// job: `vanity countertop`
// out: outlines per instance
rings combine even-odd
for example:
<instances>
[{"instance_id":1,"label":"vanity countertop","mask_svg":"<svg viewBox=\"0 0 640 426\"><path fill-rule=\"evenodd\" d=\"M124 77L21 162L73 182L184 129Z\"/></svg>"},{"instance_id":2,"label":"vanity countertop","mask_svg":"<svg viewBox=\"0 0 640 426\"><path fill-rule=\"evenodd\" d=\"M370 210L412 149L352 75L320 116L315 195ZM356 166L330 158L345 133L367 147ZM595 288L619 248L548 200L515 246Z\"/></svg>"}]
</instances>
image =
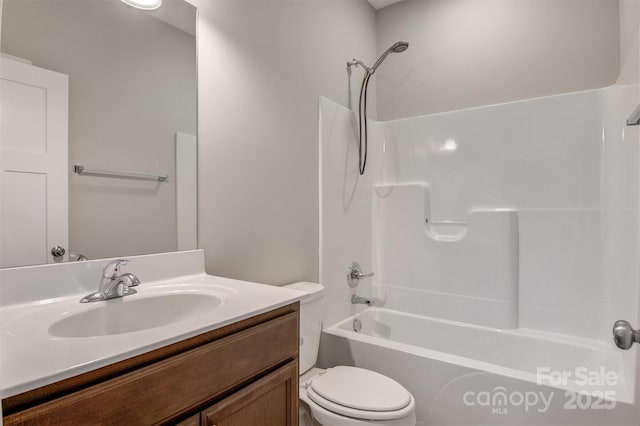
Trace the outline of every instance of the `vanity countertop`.
<instances>
[{"instance_id":1,"label":"vanity countertop","mask_svg":"<svg viewBox=\"0 0 640 426\"><path fill-rule=\"evenodd\" d=\"M235 280L198 273L153 281L144 281L137 287L138 293L126 297L91 303L78 303L84 293L70 294L59 297L0 306L0 397L5 398L90 371L230 324L300 300L304 293L290 289ZM182 298L183 312L174 312L174 303L159 305L162 315L154 312L155 323L146 319L144 301L168 297ZM82 337L75 336L68 328L52 326L73 317L88 320L80 326ZM93 333L92 324L97 318L96 335L86 335ZM190 300L196 300L199 305L191 309ZM214 304L199 303L203 301L215 300ZM110 329L111 319L115 324L114 329ZM125 319L118 312L127 314Z\"/></svg>"}]
</instances>

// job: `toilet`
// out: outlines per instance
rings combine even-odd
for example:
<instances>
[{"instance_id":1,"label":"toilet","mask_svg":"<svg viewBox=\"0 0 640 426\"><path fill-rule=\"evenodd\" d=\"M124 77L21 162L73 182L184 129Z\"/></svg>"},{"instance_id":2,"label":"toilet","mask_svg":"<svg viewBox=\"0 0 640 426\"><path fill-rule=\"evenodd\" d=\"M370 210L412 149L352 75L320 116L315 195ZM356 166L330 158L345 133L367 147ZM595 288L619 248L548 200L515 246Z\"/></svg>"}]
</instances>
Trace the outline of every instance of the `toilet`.
<instances>
[{"instance_id":1,"label":"toilet","mask_svg":"<svg viewBox=\"0 0 640 426\"><path fill-rule=\"evenodd\" d=\"M300 426L314 426L319 424L325 426L415 426L416 422L414 397L401 385L392 379L374 371L350 366L337 366L325 370L313 367L317 360L322 324L324 287L320 284L305 282L298 282L285 287L307 293L300 301L300 361L299 368L300 422Z\"/></svg>"}]
</instances>

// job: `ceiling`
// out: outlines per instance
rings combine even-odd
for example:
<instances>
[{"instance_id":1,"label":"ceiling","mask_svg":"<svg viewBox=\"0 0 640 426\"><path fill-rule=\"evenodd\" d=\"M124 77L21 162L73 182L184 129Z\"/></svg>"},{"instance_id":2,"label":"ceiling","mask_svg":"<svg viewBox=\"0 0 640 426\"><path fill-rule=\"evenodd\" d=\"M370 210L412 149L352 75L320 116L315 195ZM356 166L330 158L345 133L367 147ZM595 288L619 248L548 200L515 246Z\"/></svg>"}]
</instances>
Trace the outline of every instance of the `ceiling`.
<instances>
[{"instance_id":1,"label":"ceiling","mask_svg":"<svg viewBox=\"0 0 640 426\"><path fill-rule=\"evenodd\" d=\"M181 0L163 0L163 5L159 8L155 10L146 12L152 16L194 36L196 35L196 8L188 2Z\"/></svg>"},{"instance_id":2,"label":"ceiling","mask_svg":"<svg viewBox=\"0 0 640 426\"><path fill-rule=\"evenodd\" d=\"M377 10L398 2L403 0L368 0L369 3Z\"/></svg>"}]
</instances>

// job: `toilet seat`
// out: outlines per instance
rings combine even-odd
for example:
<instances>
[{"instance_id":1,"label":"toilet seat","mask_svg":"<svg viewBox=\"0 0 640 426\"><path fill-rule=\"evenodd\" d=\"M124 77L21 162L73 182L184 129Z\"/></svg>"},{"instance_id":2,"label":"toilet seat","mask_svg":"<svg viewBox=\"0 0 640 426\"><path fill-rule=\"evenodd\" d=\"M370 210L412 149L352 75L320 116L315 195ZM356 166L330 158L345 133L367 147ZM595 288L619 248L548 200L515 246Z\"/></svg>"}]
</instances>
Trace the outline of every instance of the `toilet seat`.
<instances>
[{"instance_id":1,"label":"toilet seat","mask_svg":"<svg viewBox=\"0 0 640 426\"><path fill-rule=\"evenodd\" d=\"M307 396L315 403L327 410L340 415L363 420L390 420L399 419L413 413L415 406L415 401L412 395L403 387L393 380L381 374L369 370L353 367L340 366L329 369L313 379L306 388Z\"/></svg>"}]
</instances>

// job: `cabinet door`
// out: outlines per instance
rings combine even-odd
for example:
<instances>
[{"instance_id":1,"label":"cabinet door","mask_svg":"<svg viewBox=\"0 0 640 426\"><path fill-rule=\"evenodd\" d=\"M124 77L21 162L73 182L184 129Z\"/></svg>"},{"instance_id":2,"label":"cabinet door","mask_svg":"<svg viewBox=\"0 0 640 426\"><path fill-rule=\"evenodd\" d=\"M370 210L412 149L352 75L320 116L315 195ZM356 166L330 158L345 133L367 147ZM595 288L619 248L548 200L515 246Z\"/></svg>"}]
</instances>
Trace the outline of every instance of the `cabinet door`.
<instances>
[{"instance_id":1,"label":"cabinet door","mask_svg":"<svg viewBox=\"0 0 640 426\"><path fill-rule=\"evenodd\" d=\"M237 392L202 412L202 426L297 426L299 418L298 409L298 361L293 361L288 364L260 379Z\"/></svg>"},{"instance_id":2,"label":"cabinet door","mask_svg":"<svg viewBox=\"0 0 640 426\"><path fill-rule=\"evenodd\" d=\"M185 419L178 423L175 423L174 426L200 426L201 422L200 412L196 414L191 416Z\"/></svg>"}]
</instances>

